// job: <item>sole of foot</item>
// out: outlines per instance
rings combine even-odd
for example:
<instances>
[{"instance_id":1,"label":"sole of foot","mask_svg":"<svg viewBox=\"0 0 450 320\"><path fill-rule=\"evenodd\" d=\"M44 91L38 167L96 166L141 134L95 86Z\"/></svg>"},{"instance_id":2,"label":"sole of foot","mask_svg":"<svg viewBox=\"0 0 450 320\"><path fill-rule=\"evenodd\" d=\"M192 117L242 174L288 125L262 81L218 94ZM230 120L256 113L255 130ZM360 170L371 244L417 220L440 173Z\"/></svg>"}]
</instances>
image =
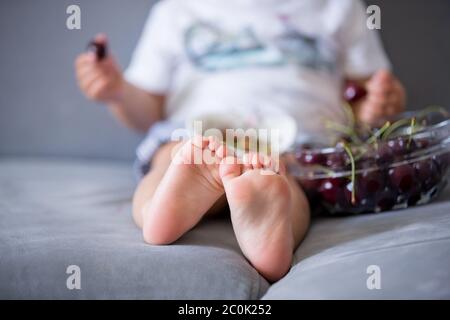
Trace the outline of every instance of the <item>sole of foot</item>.
<instances>
[{"instance_id":1,"label":"sole of foot","mask_svg":"<svg viewBox=\"0 0 450 320\"><path fill-rule=\"evenodd\" d=\"M288 180L283 169L278 173L273 170L273 161L262 158L255 154L247 154L243 160L243 164L239 164L235 157L225 157L220 166L220 174L230 208L232 223L240 247L246 257L255 268L269 281L276 281L286 274L291 265L294 245L291 216L291 192Z\"/></svg>"},{"instance_id":2,"label":"sole of foot","mask_svg":"<svg viewBox=\"0 0 450 320\"><path fill-rule=\"evenodd\" d=\"M143 217L144 217L143 232L144 239L147 243L156 245L169 244L175 241L199 222L204 215L224 193L223 187L219 173L220 162L227 154L227 148L214 137L195 137L176 148L171 163L150 201L144 208Z\"/></svg>"}]
</instances>

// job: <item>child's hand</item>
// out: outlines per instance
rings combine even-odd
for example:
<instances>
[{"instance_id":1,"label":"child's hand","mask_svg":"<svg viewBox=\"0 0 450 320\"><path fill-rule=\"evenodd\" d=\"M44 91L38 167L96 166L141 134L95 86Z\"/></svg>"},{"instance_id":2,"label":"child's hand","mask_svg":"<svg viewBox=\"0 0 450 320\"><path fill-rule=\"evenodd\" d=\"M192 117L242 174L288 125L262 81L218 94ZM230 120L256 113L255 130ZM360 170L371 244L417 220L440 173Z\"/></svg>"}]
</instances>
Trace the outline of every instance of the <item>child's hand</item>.
<instances>
[{"instance_id":1,"label":"child's hand","mask_svg":"<svg viewBox=\"0 0 450 320\"><path fill-rule=\"evenodd\" d=\"M398 79L391 73L385 70L381 70L374 74L366 83L367 96L354 107L356 117L360 121L372 125L377 125L383 118L395 115L402 112L405 108L406 96L404 88Z\"/></svg>"},{"instance_id":2,"label":"child's hand","mask_svg":"<svg viewBox=\"0 0 450 320\"><path fill-rule=\"evenodd\" d=\"M124 82L124 80L120 69L110 54L98 61L94 52L87 52L79 55L75 62L75 68L78 84L82 92L90 99L107 103L115 101L119 99ZM95 42L106 44L107 40L105 36L101 35L96 37Z\"/></svg>"}]
</instances>

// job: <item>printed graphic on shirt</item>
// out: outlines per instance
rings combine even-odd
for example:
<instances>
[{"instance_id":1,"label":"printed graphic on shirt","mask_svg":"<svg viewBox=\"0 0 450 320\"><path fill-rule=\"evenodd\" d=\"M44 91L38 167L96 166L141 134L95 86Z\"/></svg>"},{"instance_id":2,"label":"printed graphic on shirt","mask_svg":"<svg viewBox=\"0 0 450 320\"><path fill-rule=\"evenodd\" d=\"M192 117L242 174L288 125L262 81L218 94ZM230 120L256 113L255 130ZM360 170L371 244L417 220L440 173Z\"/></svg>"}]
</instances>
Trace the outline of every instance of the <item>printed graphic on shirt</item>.
<instances>
[{"instance_id":1,"label":"printed graphic on shirt","mask_svg":"<svg viewBox=\"0 0 450 320\"><path fill-rule=\"evenodd\" d=\"M303 34L289 23L288 19L280 17L284 27L283 32L267 42L261 41L251 27L246 27L236 34L228 34L211 23L203 22L198 22L189 27L185 32L184 37L186 53L194 65L201 69L208 71L214 71L257 66L278 66L288 64L296 64L316 70L325 70L333 73L335 66L335 54L326 45L323 40Z\"/></svg>"}]
</instances>

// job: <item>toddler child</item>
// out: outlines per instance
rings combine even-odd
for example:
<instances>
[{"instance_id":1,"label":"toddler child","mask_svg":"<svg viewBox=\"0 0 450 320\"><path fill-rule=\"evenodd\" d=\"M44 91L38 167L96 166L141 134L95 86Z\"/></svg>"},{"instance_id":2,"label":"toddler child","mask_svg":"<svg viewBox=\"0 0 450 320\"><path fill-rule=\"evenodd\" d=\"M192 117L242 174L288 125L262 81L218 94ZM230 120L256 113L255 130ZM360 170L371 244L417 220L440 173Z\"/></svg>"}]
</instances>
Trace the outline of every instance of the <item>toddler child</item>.
<instances>
[{"instance_id":1,"label":"toddler child","mask_svg":"<svg viewBox=\"0 0 450 320\"><path fill-rule=\"evenodd\" d=\"M190 140L181 142L170 141L173 130L183 127L187 119L201 119L212 114L220 118L250 119L256 114L280 114L289 116L296 124L296 142L330 144L334 138L324 125L327 120L344 124L346 119L342 101L344 81L351 80L366 88L368 96L352 106L357 120L370 124L385 116L391 116L403 110L405 95L401 83L388 71L390 66L376 31L367 29L365 10L360 0L163 0L154 6L128 68L123 75L111 54L99 62L93 53L81 53L76 61L76 72L80 88L88 98L108 104L111 112L126 126L149 133L137 151L140 172L143 176L133 198L133 216L147 243L160 245L172 243L197 224L205 215L217 213L228 207L236 237L245 257L269 281L279 280L290 269L293 252L305 235L309 222L309 206L304 193L295 180L286 170L282 158L278 168L273 165L274 161L256 152L248 152L238 159L233 149L214 137L193 136ZM100 34L95 41L106 44L106 37ZM191 161L196 156L205 161Z\"/></svg>"}]
</instances>

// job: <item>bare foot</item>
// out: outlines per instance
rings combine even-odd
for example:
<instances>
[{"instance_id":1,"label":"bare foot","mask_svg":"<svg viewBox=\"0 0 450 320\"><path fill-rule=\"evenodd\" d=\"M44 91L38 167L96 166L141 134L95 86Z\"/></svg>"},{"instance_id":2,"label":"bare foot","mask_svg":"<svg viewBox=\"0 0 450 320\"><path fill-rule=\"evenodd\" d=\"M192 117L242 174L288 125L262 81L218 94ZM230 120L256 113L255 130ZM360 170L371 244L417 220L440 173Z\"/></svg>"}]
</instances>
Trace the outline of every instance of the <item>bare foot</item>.
<instances>
[{"instance_id":1,"label":"bare foot","mask_svg":"<svg viewBox=\"0 0 450 320\"><path fill-rule=\"evenodd\" d=\"M219 166L222 159L226 154L226 149L224 145L213 138L196 137L186 142L178 148L174 155L171 163L148 205L144 207L143 217L144 215L143 234L145 241L151 244L168 244L175 241L200 221L203 216L224 193L223 186L219 174Z\"/></svg>"},{"instance_id":2,"label":"bare foot","mask_svg":"<svg viewBox=\"0 0 450 320\"><path fill-rule=\"evenodd\" d=\"M238 242L244 254L256 269L269 281L276 281L286 274L290 267L294 248L294 242L291 213L291 192L289 183L285 173L277 174L265 166L254 156L244 158L244 165L238 164L235 158L229 157L223 159L220 169L220 173L230 208L232 221Z\"/></svg>"}]
</instances>

